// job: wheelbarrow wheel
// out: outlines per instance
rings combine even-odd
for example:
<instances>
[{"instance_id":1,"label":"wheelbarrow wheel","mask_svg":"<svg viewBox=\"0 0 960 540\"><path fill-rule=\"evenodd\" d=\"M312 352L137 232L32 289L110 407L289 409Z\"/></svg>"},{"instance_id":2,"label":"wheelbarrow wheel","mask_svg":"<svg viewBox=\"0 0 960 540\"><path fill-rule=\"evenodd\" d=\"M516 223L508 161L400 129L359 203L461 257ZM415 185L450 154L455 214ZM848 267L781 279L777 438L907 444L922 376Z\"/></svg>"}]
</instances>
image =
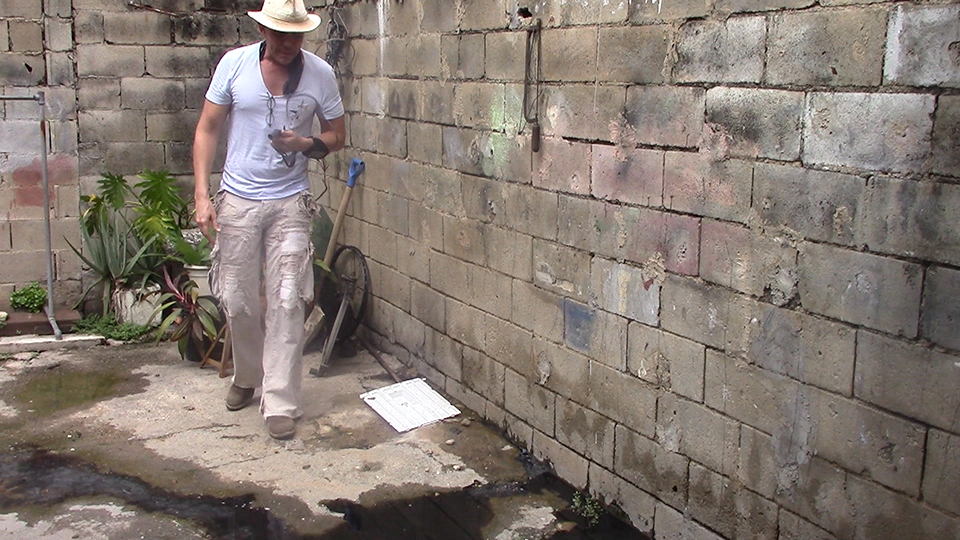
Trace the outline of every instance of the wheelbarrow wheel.
<instances>
[{"instance_id":1,"label":"wheelbarrow wheel","mask_svg":"<svg viewBox=\"0 0 960 540\"><path fill-rule=\"evenodd\" d=\"M336 251L331 262L331 269L337 277L337 296L341 301L347 294L347 311L337 336L337 342L341 342L353 336L363 319L369 301L368 297L371 286L370 272L364 256L358 247L350 245L342 245ZM332 323L336 311L331 311L328 320Z\"/></svg>"}]
</instances>

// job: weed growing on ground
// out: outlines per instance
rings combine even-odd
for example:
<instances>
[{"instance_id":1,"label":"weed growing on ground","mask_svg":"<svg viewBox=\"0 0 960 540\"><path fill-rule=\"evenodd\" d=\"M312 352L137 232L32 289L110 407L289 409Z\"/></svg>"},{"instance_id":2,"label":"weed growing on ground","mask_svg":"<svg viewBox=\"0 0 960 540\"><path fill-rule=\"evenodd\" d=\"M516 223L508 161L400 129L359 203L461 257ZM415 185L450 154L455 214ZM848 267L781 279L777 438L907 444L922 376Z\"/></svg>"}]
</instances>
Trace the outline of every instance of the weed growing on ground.
<instances>
[{"instance_id":1,"label":"weed growing on ground","mask_svg":"<svg viewBox=\"0 0 960 540\"><path fill-rule=\"evenodd\" d=\"M573 495L572 504L572 509L586 521L588 527L594 527L599 523L600 519L604 512L603 506L599 500L593 497L588 493L578 491Z\"/></svg>"},{"instance_id":2,"label":"weed growing on ground","mask_svg":"<svg viewBox=\"0 0 960 540\"><path fill-rule=\"evenodd\" d=\"M34 313L38 313L42 311L47 301L47 293L45 289L40 286L38 282L34 282L27 286L16 290L10 295L10 304L13 309L19 309Z\"/></svg>"},{"instance_id":3,"label":"weed growing on ground","mask_svg":"<svg viewBox=\"0 0 960 540\"><path fill-rule=\"evenodd\" d=\"M154 329L152 326L142 325L131 323L118 323L113 315L102 317L97 315L93 315L79 321L73 325L73 331L76 333L86 333L97 334L109 339L124 341L138 341Z\"/></svg>"}]
</instances>

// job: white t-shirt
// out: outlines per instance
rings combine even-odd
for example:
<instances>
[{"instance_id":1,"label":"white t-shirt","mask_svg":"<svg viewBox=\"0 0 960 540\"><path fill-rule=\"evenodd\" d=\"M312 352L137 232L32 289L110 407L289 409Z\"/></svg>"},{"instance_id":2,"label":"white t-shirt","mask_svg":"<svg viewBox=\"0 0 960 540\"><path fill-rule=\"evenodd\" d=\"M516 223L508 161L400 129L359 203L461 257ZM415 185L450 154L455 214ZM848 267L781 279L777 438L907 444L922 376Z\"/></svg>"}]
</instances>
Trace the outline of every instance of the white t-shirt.
<instances>
[{"instance_id":1,"label":"white t-shirt","mask_svg":"<svg viewBox=\"0 0 960 540\"><path fill-rule=\"evenodd\" d=\"M299 152L288 153L285 160L293 166L287 166L283 157L271 144L268 134L275 129L292 130L305 137L311 136L315 118L335 119L341 117L344 113L335 75L329 64L309 51L302 51L304 63L302 76L296 90L290 96L272 96L265 85L260 68L260 42L228 51L219 62L205 97L214 104L231 106L227 126L227 155L220 185L223 189L246 199L259 200L277 199L295 195L309 188L307 174L308 158Z\"/></svg>"}]
</instances>

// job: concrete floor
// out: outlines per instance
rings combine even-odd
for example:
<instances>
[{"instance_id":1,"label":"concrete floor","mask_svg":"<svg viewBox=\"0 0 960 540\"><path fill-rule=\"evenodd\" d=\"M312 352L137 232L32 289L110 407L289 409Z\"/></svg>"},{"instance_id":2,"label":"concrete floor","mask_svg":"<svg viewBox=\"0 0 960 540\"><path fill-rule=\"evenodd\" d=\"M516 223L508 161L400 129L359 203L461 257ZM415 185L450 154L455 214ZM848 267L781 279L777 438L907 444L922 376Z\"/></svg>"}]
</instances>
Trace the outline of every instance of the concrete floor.
<instances>
[{"instance_id":1,"label":"concrete floor","mask_svg":"<svg viewBox=\"0 0 960 540\"><path fill-rule=\"evenodd\" d=\"M256 405L234 413L224 409L224 398L231 379L218 377L216 370L179 359L174 346L141 344L68 349L8 355L0 362L0 438L8 457L43 449L46 460L24 458L40 470L38 476L0 482L0 538L45 539L207 538L218 537L202 519L190 519L189 513L157 510L163 506L142 501L162 498L169 507L203 501L245 500L244 506L270 513L268 521L285 532L276 538L320 537L343 529L351 508L372 508L393 502L422 500L465 489L501 491L475 521L476 538L543 538L568 525L555 515L568 504L557 492L510 489L529 480L518 448L465 412L459 417L399 434L359 398L360 393L395 382L366 350L351 358L333 360L331 369L321 379L306 372L318 363L318 352L305 356L304 414L295 439L281 443L268 437ZM64 489L62 496L36 501L25 490L27 484L48 482L44 493ZM111 481L121 481L118 488L103 490L66 488ZM25 469L22 463L4 465L12 471ZM71 479L58 480L52 476L69 474ZM131 495L148 488L150 495Z\"/></svg>"}]
</instances>

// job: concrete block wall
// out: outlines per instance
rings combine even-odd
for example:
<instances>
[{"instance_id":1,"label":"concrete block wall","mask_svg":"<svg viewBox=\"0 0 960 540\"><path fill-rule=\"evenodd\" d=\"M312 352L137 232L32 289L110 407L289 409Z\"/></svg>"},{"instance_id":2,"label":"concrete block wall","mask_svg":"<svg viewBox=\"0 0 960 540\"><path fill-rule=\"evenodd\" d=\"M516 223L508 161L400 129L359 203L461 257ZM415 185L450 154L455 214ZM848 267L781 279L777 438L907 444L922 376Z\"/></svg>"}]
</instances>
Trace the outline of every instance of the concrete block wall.
<instances>
[{"instance_id":1,"label":"concrete block wall","mask_svg":"<svg viewBox=\"0 0 960 540\"><path fill-rule=\"evenodd\" d=\"M372 338L554 467L563 478L621 508L635 526L660 538L793 539L960 538L960 393L960 299L960 134L960 67L954 50L960 37L960 3L762 1L592 2L424 0L359 0L341 5L352 42L343 77L351 155L368 164L351 205L344 238L368 255L375 298L369 328ZM525 41L534 19L542 21L539 99L540 151L534 154L523 112ZM334 207L342 188L334 182L327 202Z\"/></svg>"}]
</instances>

